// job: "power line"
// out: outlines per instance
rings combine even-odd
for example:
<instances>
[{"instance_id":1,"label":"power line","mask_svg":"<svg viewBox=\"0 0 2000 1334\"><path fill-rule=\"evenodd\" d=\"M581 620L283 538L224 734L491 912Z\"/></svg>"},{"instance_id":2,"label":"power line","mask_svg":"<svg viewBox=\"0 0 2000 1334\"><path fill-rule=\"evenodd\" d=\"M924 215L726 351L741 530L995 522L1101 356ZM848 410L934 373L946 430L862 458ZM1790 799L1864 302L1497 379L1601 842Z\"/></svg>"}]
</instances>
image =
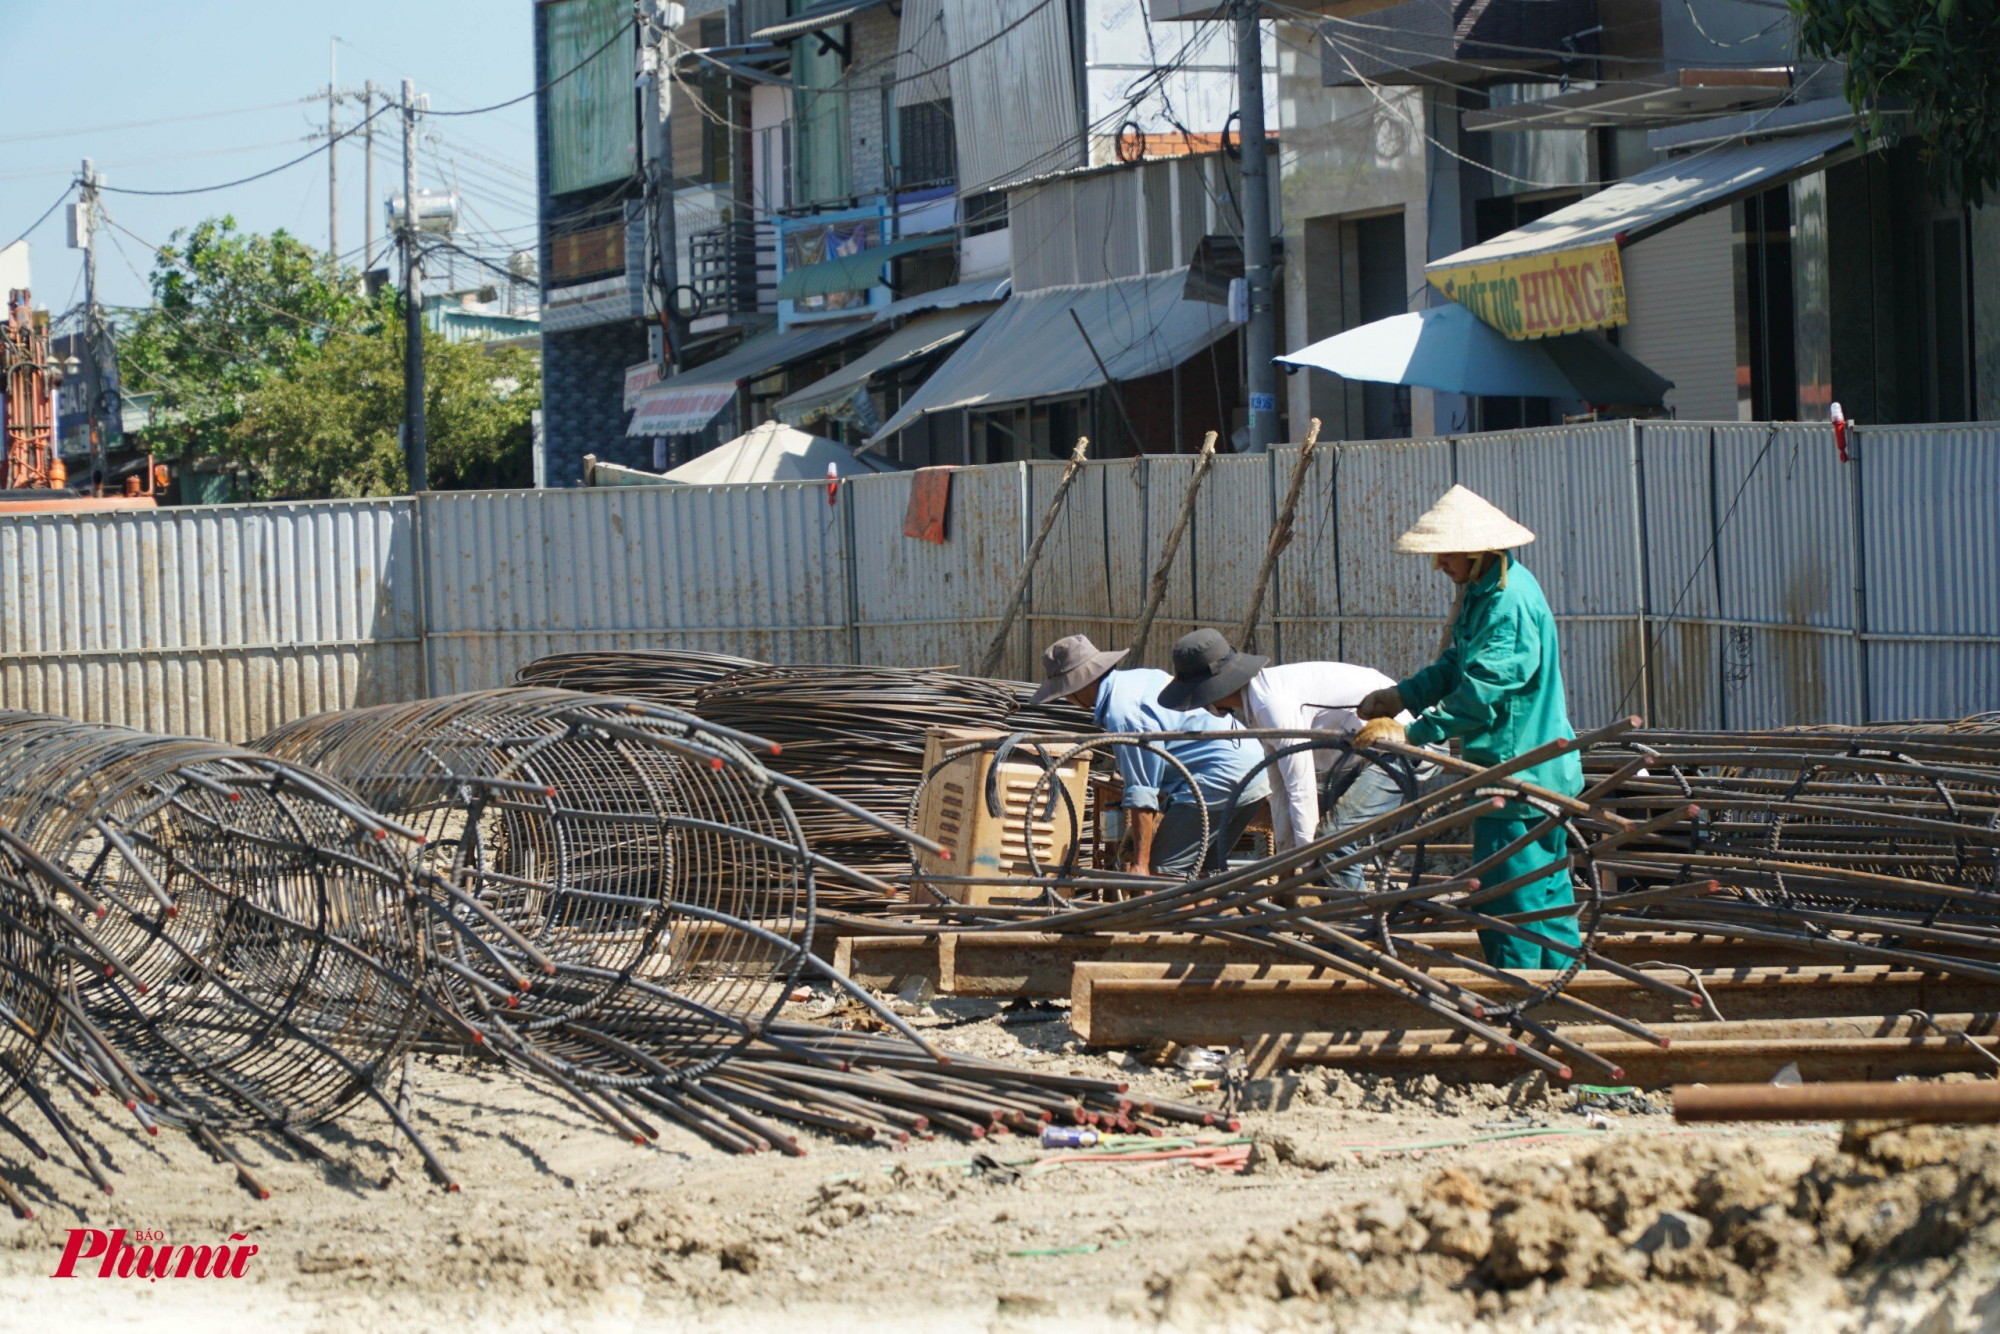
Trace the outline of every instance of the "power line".
<instances>
[{"instance_id":1,"label":"power line","mask_svg":"<svg viewBox=\"0 0 2000 1334\"><path fill-rule=\"evenodd\" d=\"M637 20L627 20L607 41L576 65L526 93L511 99L484 107L462 110L429 110L426 114L432 116L469 116L485 114L519 104L542 93L573 76L611 48L634 29Z\"/></svg>"},{"instance_id":2,"label":"power line","mask_svg":"<svg viewBox=\"0 0 2000 1334\"><path fill-rule=\"evenodd\" d=\"M10 144L66 137L73 137L128 129L145 128L239 115L284 108L318 100L317 94L305 97L251 107L94 126L5 136L0 136L0 144Z\"/></svg>"},{"instance_id":3,"label":"power line","mask_svg":"<svg viewBox=\"0 0 2000 1334\"><path fill-rule=\"evenodd\" d=\"M335 144L358 133L375 119L393 108L391 103L372 113L354 126L333 136L301 156L264 171L232 181L201 187L167 190L151 190L104 186L97 187L107 192L138 196L161 197L174 197L209 193L232 188L266 178L310 160L321 153L329 151Z\"/></svg>"},{"instance_id":4,"label":"power line","mask_svg":"<svg viewBox=\"0 0 2000 1334\"><path fill-rule=\"evenodd\" d=\"M68 199L74 184L65 187L52 204L32 223L20 234L6 245L10 246L24 239L52 215Z\"/></svg>"}]
</instances>

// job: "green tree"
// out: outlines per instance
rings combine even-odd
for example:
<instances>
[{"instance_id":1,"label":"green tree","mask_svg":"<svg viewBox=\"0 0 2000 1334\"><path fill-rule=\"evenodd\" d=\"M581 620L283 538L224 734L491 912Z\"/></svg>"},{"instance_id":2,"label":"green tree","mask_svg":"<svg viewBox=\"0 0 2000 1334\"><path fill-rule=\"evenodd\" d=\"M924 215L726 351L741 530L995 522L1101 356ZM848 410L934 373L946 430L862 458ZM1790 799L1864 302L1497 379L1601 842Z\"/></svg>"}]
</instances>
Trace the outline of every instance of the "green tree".
<instances>
[{"instance_id":1,"label":"green tree","mask_svg":"<svg viewBox=\"0 0 2000 1334\"><path fill-rule=\"evenodd\" d=\"M222 216L176 232L155 256L151 280L154 303L136 315L120 344L121 367L131 390L157 392L164 421L148 428L144 437L158 455L186 462L196 456L224 454L244 397L314 356L327 338L383 320L383 311L360 295L352 274L337 274L323 256L282 230L266 235L240 233L233 218Z\"/></svg>"},{"instance_id":2,"label":"green tree","mask_svg":"<svg viewBox=\"0 0 2000 1334\"><path fill-rule=\"evenodd\" d=\"M1883 130L1883 107L1907 106L1911 132L1922 142L1939 196L1954 192L1966 203L1981 204L1987 191L2000 183L2000 0L1788 0L1800 20L1800 41L1807 53L1845 62L1845 93L1852 105L1868 114L1873 132Z\"/></svg>"},{"instance_id":3,"label":"green tree","mask_svg":"<svg viewBox=\"0 0 2000 1334\"><path fill-rule=\"evenodd\" d=\"M257 496L274 499L395 495L407 491L407 476L397 434L403 411L403 341L400 322L387 320L371 329L331 337L317 354L245 398L230 434L230 453L248 464ZM475 342L452 344L427 331L425 338L427 451L430 486L439 490L524 487L532 483L530 414L540 403L540 379L534 357L523 349L488 347Z\"/></svg>"}]
</instances>

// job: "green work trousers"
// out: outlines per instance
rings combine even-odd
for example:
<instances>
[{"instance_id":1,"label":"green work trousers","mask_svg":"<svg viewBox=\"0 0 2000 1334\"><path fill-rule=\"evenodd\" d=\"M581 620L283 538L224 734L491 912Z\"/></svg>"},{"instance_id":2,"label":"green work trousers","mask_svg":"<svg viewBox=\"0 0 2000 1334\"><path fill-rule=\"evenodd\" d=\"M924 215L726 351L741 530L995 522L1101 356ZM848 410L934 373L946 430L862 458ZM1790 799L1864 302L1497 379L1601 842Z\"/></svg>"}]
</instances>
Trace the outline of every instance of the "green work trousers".
<instances>
[{"instance_id":1,"label":"green work trousers","mask_svg":"<svg viewBox=\"0 0 2000 1334\"><path fill-rule=\"evenodd\" d=\"M1532 912L1575 903L1568 869L1560 866L1547 875L1478 905L1478 910L1494 917ZM1559 969L1569 966L1571 957L1531 940L1492 930L1478 931L1484 957L1491 966L1508 970ZM1563 860L1566 852L1566 838L1560 826L1528 844L1479 877L1486 884L1497 884ZM1541 817L1528 821L1499 816L1474 820L1473 859L1480 862L1526 833ZM1581 940L1574 914L1526 924L1521 929L1575 949Z\"/></svg>"}]
</instances>

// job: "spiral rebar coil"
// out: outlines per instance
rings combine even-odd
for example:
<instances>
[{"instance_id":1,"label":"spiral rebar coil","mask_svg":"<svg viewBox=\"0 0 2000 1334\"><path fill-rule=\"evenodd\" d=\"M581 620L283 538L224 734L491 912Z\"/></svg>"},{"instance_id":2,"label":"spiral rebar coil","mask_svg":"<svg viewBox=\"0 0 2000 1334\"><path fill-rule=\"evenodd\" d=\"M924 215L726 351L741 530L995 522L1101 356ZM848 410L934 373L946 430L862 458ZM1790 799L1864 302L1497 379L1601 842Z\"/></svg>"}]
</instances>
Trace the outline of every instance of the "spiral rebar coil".
<instances>
[{"instance_id":1,"label":"spiral rebar coil","mask_svg":"<svg viewBox=\"0 0 2000 1334\"><path fill-rule=\"evenodd\" d=\"M0 713L0 823L63 877L54 897L68 941L60 984L135 1074L161 1093L160 1116L211 1127L312 1125L366 1093L417 1032L425 949L413 915L410 875L387 827L338 786L265 755L213 742L157 736L30 713Z\"/></svg>"},{"instance_id":2,"label":"spiral rebar coil","mask_svg":"<svg viewBox=\"0 0 2000 1334\"><path fill-rule=\"evenodd\" d=\"M468 1021L533 1041L536 1059L553 1061L566 1079L617 1084L714 1065L748 1039L756 1024L780 1005L800 966L796 951L776 943L809 935L814 909L814 868L789 801L744 746L688 717L640 703L551 689L517 688L321 715L290 723L257 742L258 748L337 776L377 809L423 837L417 867L448 904L430 930L440 999ZM601 1023L612 1008L629 1030L635 1008L647 1015L645 1059L637 1059Z\"/></svg>"}]
</instances>

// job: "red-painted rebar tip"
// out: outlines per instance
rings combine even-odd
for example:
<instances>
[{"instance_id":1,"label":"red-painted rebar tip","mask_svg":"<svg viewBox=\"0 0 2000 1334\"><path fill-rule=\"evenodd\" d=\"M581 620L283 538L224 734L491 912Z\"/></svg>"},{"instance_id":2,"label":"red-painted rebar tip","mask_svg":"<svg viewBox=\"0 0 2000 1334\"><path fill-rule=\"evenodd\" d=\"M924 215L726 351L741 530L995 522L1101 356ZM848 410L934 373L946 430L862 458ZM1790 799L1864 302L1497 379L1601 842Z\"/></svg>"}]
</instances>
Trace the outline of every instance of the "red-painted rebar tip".
<instances>
[{"instance_id":1,"label":"red-painted rebar tip","mask_svg":"<svg viewBox=\"0 0 2000 1334\"><path fill-rule=\"evenodd\" d=\"M937 1065L950 1067L953 1064L951 1056L947 1053L940 1052L936 1057Z\"/></svg>"},{"instance_id":2,"label":"red-painted rebar tip","mask_svg":"<svg viewBox=\"0 0 2000 1334\"><path fill-rule=\"evenodd\" d=\"M238 791L232 790L229 795L230 802L240 802L242 799L242 794Z\"/></svg>"},{"instance_id":3,"label":"red-painted rebar tip","mask_svg":"<svg viewBox=\"0 0 2000 1334\"><path fill-rule=\"evenodd\" d=\"M96 911L96 916L100 919L104 918L108 913L108 906L100 906Z\"/></svg>"},{"instance_id":4,"label":"red-painted rebar tip","mask_svg":"<svg viewBox=\"0 0 2000 1334\"><path fill-rule=\"evenodd\" d=\"M147 1129L150 1136L157 1137L159 1132L157 1125L148 1125Z\"/></svg>"},{"instance_id":5,"label":"red-painted rebar tip","mask_svg":"<svg viewBox=\"0 0 2000 1334\"><path fill-rule=\"evenodd\" d=\"M137 1107L137 1101L129 1098L123 1102L127 1109L136 1113Z\"/></svg>"},{"instance_id":6,"label":"red-painted rebar tip","mask_svg":"<svg viewBox=\"0 0 2000 1334\"><path fill-rule=\"evenodd\" d=\"M381 841L385 841L387 837L387 830L379 827L372 831L376 840Z\"/></svg>"},{"instance_id":7,"label":"red-painted rebar tip","mask_svg":"<svg viewBox=\"0 0 2000 1334\"><path fill-rule=\"evenodd\" d=\"M108 978L116 976L116 970L115 966L107 964L104 969L104 975Z\"/></svg>"},{"instance_id":8,"label":"red-painted rebar tip","mask_svg":"<svg viewBox=\"0 0 2000 1334\"><path fill-rule=\"evenodd\" d=\"M178 910L177 906L168 906L165 910L165 916L169 919L177 918L178 914Z\"/></svg>"},{"instance_id":9,"label":"red-painted rebar tip","mask_svg":"<svg viewBox=\"0 0 2000 1334\"><path fill-rule=\"evenodd\" d=\"M1691 1008L1699 1009L1703 1008L1703 999L1699 994L1690 999Z\"/></svg>"},{"instance_id":10,"label":"red-painted rebar tip","mask_svg":"<svg viewBox=\"0 0 2000 1334\"><path fill-rule=\"evenodd\" d=\"M1242 1124L1240 1118L1232 1117L1223 1123L1223 1128L1230 1132L1235 1132L1240 1130Z\"/></svg>"},{"instance_id":11,"label":"red-painted rebar tip","mask_svg":"<svg viewBox=\"0 0 2000 1334\"><path fill-rule=\"evenodd\" d=\"M1518 1053L1518 1043L1511 1041L1504 1044L1503 1051L1506 1055L1514 1055Z\"/></svg>"},{"instance_id":12,"label":"red-painted rebar tip","mask_svg":"<svg viewBox=\"0 0 2000 1334\"><path fill-rule=\"evenodd\" d=\"M1202 1124L1206 1126L1213 1126L1216 1122L1215 1114L1211 1112L1204 1112Z\"/></svg>"},{"instance_id":13,"label":"red-painted rebar tip","mask_svg":"<svg viewBox=\"0 0 2000 1334\"><path fill-rule=\"evenodd\" d=\"M446 1186L447 1193L459 1193L460 1187L458 1183L454 1182L450 1182Z\"/></svg>"},{"instance_id":14,"label":"red-painted rebar tip","mask_svg":"<svg viewBox=\"0 0 2000 1334\"><path fill-rule=\"evenodd\" d=\"M542 966L543 975L554 976L558 970L552 961L545 961ZM527 985L524 981L523 986L523 990L527 990Z\"/></svg>"},{"instance_id":15,"label":"red-painted rebar tip","mask_svg":"<svg viewBox=\"0 0 2000 1334\"><path fill-rule=\"evenodd\" d=\"M949 861L953 860L951 851L947 848L941 848L937 854L940 860L945 861Z\"/></svg>"},{"instance_id":16,"label":"red-painted rebar tip","mask_svg":"<svg viewBox=\"0 0 2000 1334\"><path fill-rule=\"evenodd\" d=\"M782 746L778 743L772 743L769 748L769 754L776 756L782 754Z\"/></svg>"},{"instance_id":17,"label":"red-painted rebar tip","mask_svg":"<svg viewBox=\"0 0 2000 1334\"><path fill-rule=\"evenodd\" d=\"M724 760L720 757L711 757L709 764L710 769L714 771L718 771L722 770L724 766Z\"/></svg>"},{"instance_id":18,"label":"red-painted rebar tip","mask_svg":"<svg viewBox=\"0 0 2000 1334\"><path fill-rule=\"evenodd\" d=\"M259 1189L257 1192L257 1198L261 1201L268 1201L271 1197L271 1192L267 1189Z\"/></svg>"},{"instance_id":19,"label":"red-painted rebar tip","mask_svg":"<svg viewBox=\"0 0 2000 1334\"><path fill-rule=\"evenodd\" d=\"M634 1134L633 1141L637 1146L644 1147L648 1142L644 1134Z\"/></svg>"},{"instance_id":20,"label":"red-painted rebar tip","mask_svg":"<svg viewBox=\"0 0 2000 1334\"><path fill-rule=\"evenodd\" d=\"M484 1040L483 1034L475 1030L472 1034L472 1042L476 1045L483 1044Z\"/></svg>"},{"instance_id":21,"label":"red-painted rebar tip","mask_svg":"<svg viewBox=\"0 0 2000 1334\"><path fill-rule=\"evenodd\" d=\"M112 1196L114 1193L113 1187L107 1184L101 1187L102 1193L108 1196Z\"/></svg>"},{"instance_id":22,"label":"red-painted rebar tip","mask_svg":"<svg viewBox=\"0 0 2000 1334\"><path fill-rule=\"evenodd\" d=\"M524 976L517 980L516 986L519 991L524 993L530 990L532 985L531 980ZM552 967L549 971L553 971Z\"/></svg>"},{"instance_id":23,"label":"red-painted rebar tip","mask_svg":"<svg viewBox=\"0 0 2000 1334\"><path fill-rule=\"evenodd\" d=\"M509 994L506 998L505 1004L507 1008L518 1008L518 998L514 995Z\"/></svg>"},{"instance_id":24,"label":"red-painted rebar tip","mask_svg":"<svg viewBox=\"0 0 2000 1334\"><path fill-rule=\"evenodd\" d=\"M975 1139L981 1139L985 1138L986 1132L984 1128L976 1125L970 1129L970 1138Z\"/></svg>"},{"instance_id":25,"label":"red-painted rebar tip","mask_svg":"<svg viewBox=\"0 0 2000 1334\"><path fill-rule=\"evenodd\" d=\"M1557 1072L1558 1077L1564 1081L1570 1081L1572 1078L1572 1073L1570 1067L1566 1066L1560 1066Z\"/></svg>"},{"instance_id":26,"label":"red-painted rebar tip","mask_svg":"<svg viewBox=\"0 0 2000 1334\"><path fill-rule=\"evenodd\" d=\"M1625 1073L1621 1067L1614 1067L1611 1071L1611 1077L1615 1080L1622 1080Z\"/></svg>"},{"instance_id":27,"label":"red-painted rebar tip","mask_svg":"<svg viewBox=\"0 0 2000 1334\"><path fill-rule=\"evenodd\" d=\"M544 795L552 798L557 795L557 789L552 785L544 788Z\"/></svg>"},{"instance_id":28,"label":"red-painted rebar tip","mask_svg":"<svg viewBox=\"0 0 2000 1334\"><path fill-rule=\"evenodd\" d=\"M16 1209L17 1216L26 1221L32 1221L35 1216L33 1210L25 1206Z\"/></svg>"}]
</instances>

